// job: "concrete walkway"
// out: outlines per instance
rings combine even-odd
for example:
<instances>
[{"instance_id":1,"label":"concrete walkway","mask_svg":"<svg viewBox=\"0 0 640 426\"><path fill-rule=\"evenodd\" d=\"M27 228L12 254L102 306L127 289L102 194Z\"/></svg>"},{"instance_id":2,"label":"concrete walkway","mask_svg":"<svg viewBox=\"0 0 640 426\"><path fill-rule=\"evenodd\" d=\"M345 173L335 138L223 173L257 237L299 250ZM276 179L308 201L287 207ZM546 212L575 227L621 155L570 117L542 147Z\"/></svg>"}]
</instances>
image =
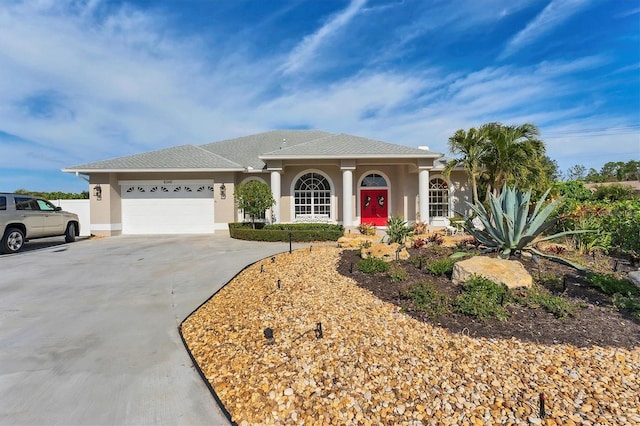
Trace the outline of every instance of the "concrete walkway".
<instances>
[{"instance_id":1,"label":"concrete walkway","mask_svg":"<svg viewBox=\"0 0 640 426\"><path fill-rule=\"evenodd\" d=\"M177 331L177 324L245 266L267 256L288 250L288 244L234 241L224 234L185 236L114 237L32 249L18 254L0 256L0 424L163 424L217 425L229 423L194 369Z\"/></svg>"}]
</instances>

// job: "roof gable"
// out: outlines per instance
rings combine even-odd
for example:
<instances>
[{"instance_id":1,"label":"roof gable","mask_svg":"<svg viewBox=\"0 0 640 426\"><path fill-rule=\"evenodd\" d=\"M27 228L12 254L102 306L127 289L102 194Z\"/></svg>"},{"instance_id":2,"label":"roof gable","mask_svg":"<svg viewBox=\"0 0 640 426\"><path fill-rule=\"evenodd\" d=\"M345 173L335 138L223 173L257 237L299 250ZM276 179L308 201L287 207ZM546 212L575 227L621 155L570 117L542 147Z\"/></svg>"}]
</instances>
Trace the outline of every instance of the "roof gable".
<instances>
[{"instance_id":1,"label":"roof gable","mask_svg":"<svg viewBox=\"0 0 640 426\"><path fill-rule=\"evenodd\" d=\"M331 133L315 130L276 130L268 132L201 145L202 148L208 151L219 155L245 167L250 167L257 170L263 169L265 166L264 162L260 160L259 156L264 153L280 149L280 148L296 146L311 141L327 137L332 135Z\"/></svg>"},{"instance_id":2,"label":"roof gable","mask_svg":"<svg viewBox=\"0 0 640 426\"><path fill-rule=\"evenodd\" d=\"M293 146L285 147L260 155L261 159L313 158L361 158L384 157L400 157L404 158L409 157L425 157L432 158L441 156L440 153L414 148L346 134L339 134L329 136Z\"/></svg>"}]
</instances>

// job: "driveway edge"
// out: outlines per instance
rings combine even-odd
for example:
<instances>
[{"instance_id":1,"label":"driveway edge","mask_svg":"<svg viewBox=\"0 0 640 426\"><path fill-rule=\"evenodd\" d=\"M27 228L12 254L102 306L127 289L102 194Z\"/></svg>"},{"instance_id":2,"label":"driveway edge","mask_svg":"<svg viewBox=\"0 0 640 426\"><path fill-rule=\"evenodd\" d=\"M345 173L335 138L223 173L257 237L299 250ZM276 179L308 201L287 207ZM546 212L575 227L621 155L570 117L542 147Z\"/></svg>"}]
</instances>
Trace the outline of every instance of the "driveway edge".
<instances>
[{"instance_id":1,"label":"driveway edge","mask_svg":"<svg viewBox=\"0 0 640 426\"><path fill-rule=\"evenodd\" d=\"M223 285L185 317L180 323L178 327L178 332L185 348L191 360L193 366L196 370L227 419L232 425L237 426L237 424L232 419L232 417L222 402L214 389L206 377L196 361L187 344L182 332L182 327L183 323L204 305L210 301L220 291L227 285L248 268L256 264L276 255L285 253L289 250L285 250L285 251L268 256L246 265L239 271L228 281Z\"/></svg>"}]
</instances>

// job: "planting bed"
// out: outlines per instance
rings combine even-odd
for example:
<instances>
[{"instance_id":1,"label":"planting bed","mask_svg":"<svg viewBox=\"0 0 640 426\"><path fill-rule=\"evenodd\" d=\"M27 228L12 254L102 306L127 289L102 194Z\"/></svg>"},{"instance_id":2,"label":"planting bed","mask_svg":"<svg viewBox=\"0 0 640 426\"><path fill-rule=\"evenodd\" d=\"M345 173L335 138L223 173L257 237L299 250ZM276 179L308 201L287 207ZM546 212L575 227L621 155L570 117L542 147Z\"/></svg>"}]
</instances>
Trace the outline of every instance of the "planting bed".
<instances>
[{"instance_id":1,"label":"planting bed","mask_svg":"<svg viewBox=\"0 0 640 426\"><path fill-rule=\"evenodd\" d=\"M519 259L537 282L554 294L564 297L577 308L575 314L561 319L541 307L526 307L512 302L505 307L510 316L505 322L495 319L481 320L457 312L448 312L435 317L417 308L405 294L406 290L418 281L425 280L434 285L435 289L452 299L460 294L460 288L452 284L448 276L435 276L426 269L428 264L448 257L455 250L442 247L409 250L413 259L393 262L407 272L407 280L394 282L387 273L369 274L363 273L354 266L351 274L351 264L357 265L361 259L357 250L344 250L337 268L340 273L356 281L358 285L370 291L380 299L401 307L406 313L419 320L459 333L480 337L515 338L525 341L548 344L566 343L578 346L600 345L605 346L631 347L640 345L640 319L624 311L618 311L613 305L610 297L602 293L588 283L584 274L570 267L540 258L540 269L531 260ZM580 260L585 264L610 273L618 260L618 272L630 270L630 266L623 260L600 256L595 259L585 256ZM423 258L423 268L414 260L419 257Z\"/></svg>"}]
</instances>

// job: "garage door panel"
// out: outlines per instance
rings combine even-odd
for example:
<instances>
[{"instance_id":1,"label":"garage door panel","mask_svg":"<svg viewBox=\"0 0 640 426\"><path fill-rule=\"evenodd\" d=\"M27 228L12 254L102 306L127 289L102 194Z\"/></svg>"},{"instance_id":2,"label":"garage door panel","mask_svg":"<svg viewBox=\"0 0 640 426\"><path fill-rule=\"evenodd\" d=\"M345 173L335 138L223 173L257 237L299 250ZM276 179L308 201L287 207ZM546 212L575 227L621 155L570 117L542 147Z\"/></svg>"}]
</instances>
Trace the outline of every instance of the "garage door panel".
<instances>
[{"instance_id":1,"label":"garage door panel","mask_svg":"<svg viewBox=\"0 0 640 426\"><path fill-rule=\"evenodd\" d=\"M172 186L140 185L122 186L122 218L123 234L173 234L196 233L214 233L214 203L212 185L182 185L177 183Z\"/></svg>"}]
</instances>

